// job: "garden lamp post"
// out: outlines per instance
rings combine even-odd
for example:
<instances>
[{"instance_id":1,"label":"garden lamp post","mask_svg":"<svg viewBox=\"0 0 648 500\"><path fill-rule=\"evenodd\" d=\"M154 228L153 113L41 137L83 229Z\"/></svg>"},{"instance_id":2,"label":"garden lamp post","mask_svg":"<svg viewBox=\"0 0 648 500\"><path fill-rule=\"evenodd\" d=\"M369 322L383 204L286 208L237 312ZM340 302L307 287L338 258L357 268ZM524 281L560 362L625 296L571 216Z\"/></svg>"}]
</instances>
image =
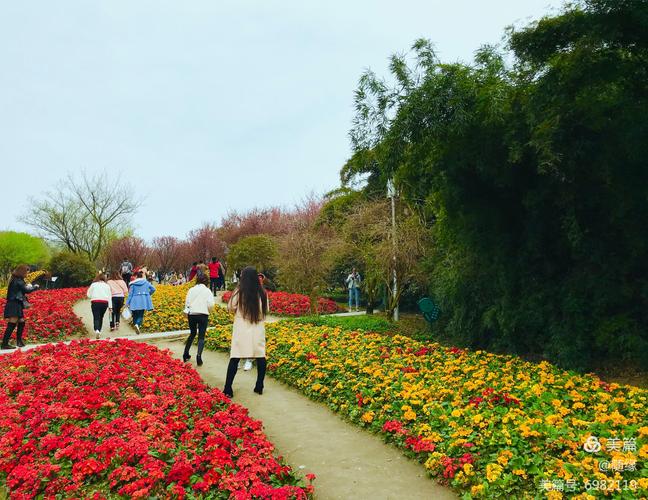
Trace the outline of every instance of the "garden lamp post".
<instances>
[{"instance_id":1,"label":"garden lamp post","mask_svg":"<svg viewBox=\"0 0 648 500\"><path fill-rule=\"evenodd\" d=\"M393 181L390 177L387 183L387 195L391 200L392 233L393 253L392 260L393 258L393 294L394 300L396 300L397 292L396 253L397 249L396 232L395 202L396 192ZM398 302L396 302L393 312L393 321L399 321L399 311Z\"/></svg>"}]
</instances>

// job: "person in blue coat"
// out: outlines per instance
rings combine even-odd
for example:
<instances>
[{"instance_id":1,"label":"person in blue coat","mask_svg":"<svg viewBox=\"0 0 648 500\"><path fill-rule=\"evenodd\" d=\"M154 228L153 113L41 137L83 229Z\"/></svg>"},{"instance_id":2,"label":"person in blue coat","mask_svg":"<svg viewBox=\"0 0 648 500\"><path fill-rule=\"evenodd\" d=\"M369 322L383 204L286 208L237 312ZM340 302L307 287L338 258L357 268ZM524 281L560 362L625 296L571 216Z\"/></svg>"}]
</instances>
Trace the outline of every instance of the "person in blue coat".
<instances>
[{"instance_id":1,"label":"person in blue coat","mask_svg":"<svg viewBox=\"0 0 648 500\"><path fill-rule=\"evenodd\" d=\"M154 286L147 280L143 271L139 271L135 280L130 283L127 304L132 313L133 324L137 334L140 334L140 329L143 322L145 311L154 309L151 296L156 290Z\"/></svg>"}]
</instances>

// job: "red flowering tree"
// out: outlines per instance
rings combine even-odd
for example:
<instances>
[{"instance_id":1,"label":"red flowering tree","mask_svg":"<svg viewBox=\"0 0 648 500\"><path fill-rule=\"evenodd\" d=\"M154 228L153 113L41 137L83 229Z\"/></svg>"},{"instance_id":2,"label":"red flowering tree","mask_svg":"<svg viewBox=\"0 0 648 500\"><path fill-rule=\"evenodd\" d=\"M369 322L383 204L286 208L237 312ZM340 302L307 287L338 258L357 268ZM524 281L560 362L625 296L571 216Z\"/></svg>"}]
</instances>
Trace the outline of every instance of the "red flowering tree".
<instances>
[{"instance_id":1,"label":"red flowering tree","mask_svg":"<svg viewBox=\"0 0 648 500\"><path fill-rule=\"evenodd\" d=\"M224 241L220 236L216 227L211 224L205 224L199 228L191 231L187 236L188 251L191 255L192 261L202 261L206 262L215 256L221 258L224 256L227 247Z\"/></svg>"},{"instance_id":2,"label":"red flowering tree","mask_svg":"<svg viewBox=\"0 0 648 500\"><path fill-rule=\"evenodd\" d=\"M151 247L151 265L155 266L160 273L164 274L168 272L184 269L181 261L182 253L182 247L181 242L178 238L171 236L154 237Z\"/></svg>"},{"instance_id":3,"label":"red flowering tree","mask_svg":"<svg viewBox=\"0 0 648 500\"><path fill-rule=\"evenodd\" d=\"M148 265L151 254L151 250L142 238L132 236L128 236L122 238L116 239L110 242L106 247L104 251L103 263L109 270L118 270L120 263L126 260L130 261L134 266Z\"/></svg>"}]
</instances>

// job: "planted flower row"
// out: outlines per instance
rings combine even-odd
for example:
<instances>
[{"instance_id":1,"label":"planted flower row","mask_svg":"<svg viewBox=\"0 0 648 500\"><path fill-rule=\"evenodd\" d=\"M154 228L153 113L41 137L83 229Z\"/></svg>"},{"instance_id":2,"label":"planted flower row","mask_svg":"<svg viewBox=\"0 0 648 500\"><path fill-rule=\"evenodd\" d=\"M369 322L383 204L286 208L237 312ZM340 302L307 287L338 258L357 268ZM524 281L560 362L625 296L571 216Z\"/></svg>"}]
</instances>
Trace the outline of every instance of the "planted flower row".
<instances>
[{"instance_id":1,"label":"planted flower row","mask_svg":"<svg viewBox=\"0 0 648 500\"><path fill-rule=\"evenodd\" d=\"M274 292L268 291L268 296L270 308L270 313L278 315L293 316L301 316L311 314L311 309L310 300L308 296L301 294L295 294L283 292ZM333 300L321 297L318 300L318 313L323 314L330 314L338 311L338 306ZM222 298L224 302L228 302L232 293L228 291L224 293Z\"/></svg>"},{"instance_id":2,"label":"planted flower row","mask_svg":"<svg viewBox=\"0 0 648 500\"><path fill-rule=\"evenodd\" d=\"M154 309L146 313L142 330L146 332L162 332L188 329L187 317L184 311L186 295L191 286L195 285L195 282L191 282L182 286L162 285L156 285L156 291L152 297ZM232 316L227 312L225 308L217 306L212 310L209 320L209 325L222 324L228 324L232 322Z\"/></svg>"},{"instance_id":3,"label":"planted flower row","mask_svg":"<svg viewBox=\"0 0 648 500\"><path fill-rule=\"evenodd\" d=\"M381 434L423 463L432 476L464 493L467 498L532 497L547 495L551 498L561 498L565 490L572 498L589 498L593 495L613 494L618 498L639 498L648 492L648 391L633 387L605 383L593 376L586 376L560 370L548 363L532 364L515 357L443 347L437 344L425 344L400 336L391 337L367 332L344 332L337 328L281 322L267 325L267 353L270 371L274 377L300 389L312 399L319 400L359 425ZM229 349L230 327L218 327L208 333L207 347L214 349ZM583 444L593 437L600 446L586 451Z\"/></svg>"},{"instance_id":4,"label":"planted flower row","mask_svg":"<svg viewBox=\"0 0 648 500\"><path fill-rule=\"evenodd\" d=\"M26 343L41 343L67 339L86 332L81 321L72 310L75 303L85 297L86 288L66 288L50 290L38 290L28 295L28 299L32 306L24 311L27 324L24 336ZM0 310L4 310L7 298L0 298ZM0 328L3 332L7 322L1 317L0 322Z\"/></svg>"},{"instance_id":5,"label":"planted flower row","mask_svg":"<svg viewBox=\"0 0 648 500\"><path fill-rule=\"evenodd\" d=\"M75 341L69 345L44 346L27 352L17 352L0 358L0 476L14 498L54 497L103 498L119 496L133 498L161 497L190 498L305 498L311 495L312 486L303 486L290 469L273 455L273 447L262 431L260 422L249 418L246 409L229 402L220 391L205 386L196 371L153 346L126 340L113 342Z\"/></svg>"}]
</instances>

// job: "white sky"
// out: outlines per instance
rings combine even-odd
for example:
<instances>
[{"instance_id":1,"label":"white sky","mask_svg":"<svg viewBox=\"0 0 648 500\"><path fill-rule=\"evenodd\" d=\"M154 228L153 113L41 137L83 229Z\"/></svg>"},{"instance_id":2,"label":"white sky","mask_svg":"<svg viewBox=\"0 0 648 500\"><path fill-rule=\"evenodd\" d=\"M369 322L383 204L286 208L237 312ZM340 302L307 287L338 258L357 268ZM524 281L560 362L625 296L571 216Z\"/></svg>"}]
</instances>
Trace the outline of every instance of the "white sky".
<instances>
[{"instance_id":1,"label":"white sky","mask_svg":"<svg viewBox=\"0 0 648 500\"><path fill-rule=\"evenodd\" d=\"M392 53L406 51L417 37L431 38L444 62L469 61L480 44L500 42L506 25L524 25L563 4L557 0L475 0L327 1L193 0L189 2L148 0L92 2L85 0L65 0L44 2L0 0L0 165L3 186L0 201L0 229L26 230L16 219L27 207L27 198L51 189L66 173L84 168L90 172L105 170L136 186L146 200L135 220L138 234L147 239L160 235L182 236L205 221L217 222L230 209L244 210L254 206L291 205L311 191L322 193L338 186L338 171L350 154L348 133L353 115L353 93L362 70L369 67L381 75L387 74L387 59Z\"/></svg>"}]
</instances>

